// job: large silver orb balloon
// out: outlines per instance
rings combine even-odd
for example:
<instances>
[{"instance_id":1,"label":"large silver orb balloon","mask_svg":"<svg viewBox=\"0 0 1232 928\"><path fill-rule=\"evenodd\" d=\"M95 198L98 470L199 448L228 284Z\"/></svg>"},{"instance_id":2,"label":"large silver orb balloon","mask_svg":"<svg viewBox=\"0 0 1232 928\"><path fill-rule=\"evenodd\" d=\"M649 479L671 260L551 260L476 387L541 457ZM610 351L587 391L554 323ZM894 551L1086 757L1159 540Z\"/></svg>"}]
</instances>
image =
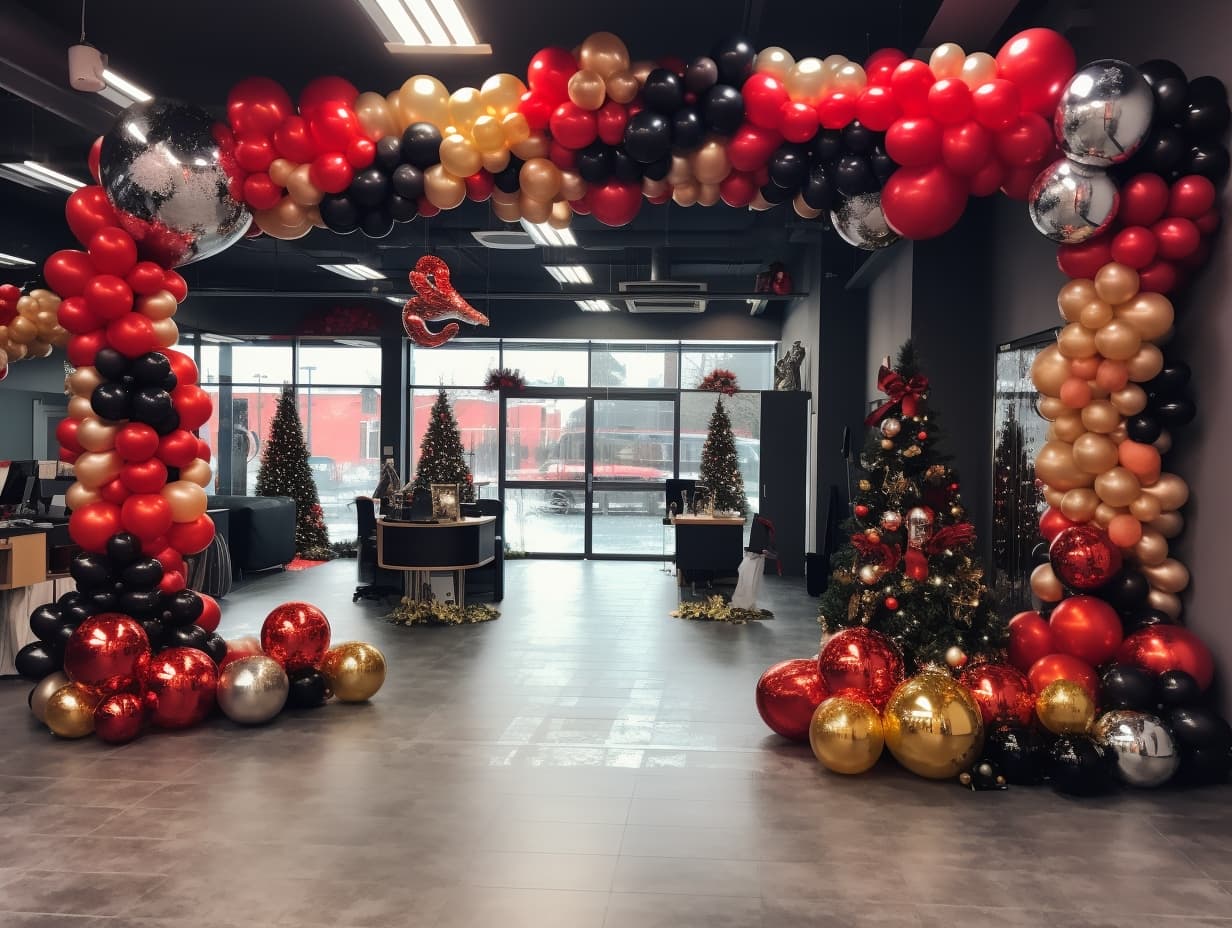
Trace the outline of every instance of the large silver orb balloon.
<instances>
[{"instance_id":1,"label":"large silver orb balloon","mask_svg":"<svg viewBox=\"0 0 1232 928\"><path fill-rule=\"evenodd\" d=\"M168 266L184 265L222 251L243 237L252 219L245 206L230 195L220 147L212 134L217 121L204 111L193 106L156 99L128 107L103 139L100 156L100 180L126 231L135 239L140 257Z\"/></svg>"},{"instance_id":2,"label":"large silver orb balloon","mask_svg":"<svg viewBox=\"0 0 1232 928\"><path fill-rule=\"evenodd\" d=\"M1168 781L1175 773L1181 761L1172 734L1159 718L1145 713L1127 710L1117 710L1106 713L1097 720L1093 730L1094 739L1107 748L1114 760L1118 776L1129 785L1140 787L1157 787Z\"/></svg>"},{"instance_id":3,"label":"large silver orb balloon","mask_svg":"<svg viewBox=\"0 0 1232 928\"><path fill-rule=\"evenodd\" d=\"M1119 193L1115 184L1102 169L1085 166L1064 158L1055 162L1038 175L1031 187L1028 203L1031 220L1039 231L1054 241L1070 244L1080 243L1106 230L1115 217L1119 206Z\"/></svg>"},{"instance_id":4,"label":"large silver orb balloon","mask_svg":"<svg viewBox=\"0 0 1232 928\"><path fill-rule=\"evenodd\" d=\"M216 692L218 705L230 720L244 724L258 724L266 722L277 716L285 704L289 693L289 679L283 667L272 658L261 654L239 659L229 664L220 672Z\"/></svg>"},{"instance_id":5,"label":"large silver orb balloon","mask_svg":"<svg viewBox=\"0 0 1232 928\"><path fill-rule=\"evenodd\" d=\"M51 696L58 690L71 682L64 672L56 672L46 676L35 685L29 694L29 705L34 716L42 723L46 724L46 707Z\"/></svg>"},{"instance_id":6,"label":"large silver orb balloon","mask_svg":"<svg viewBox=\"0 0 1232 928\"><path fill-rule=\"evenodd\" d=\"M1137 70L1126 62L1112 59L1103 59L1091 63L1076 73L1063 92L1054 117L1054 130L1061 147L1070 159L1089 165L1102 166L1121 163L1129 159L1140 146L1151 128L1154 106L1154 96L1151 88Z\"/></svg>"},{"instance_id":7,"label":"large silver orb balloon","mask_svg":"<svg viewBox=\"0 0 1232 928\"><path fill-rule=\"evenodd\" d=\"M841 238L849 244L864 250L876 250L888 247L898 241L900 237L887 223L881 205L880 192L863 194L840 200L838 207L831 212L830 217L832 225Z\"/></svg>"}]
</instances>

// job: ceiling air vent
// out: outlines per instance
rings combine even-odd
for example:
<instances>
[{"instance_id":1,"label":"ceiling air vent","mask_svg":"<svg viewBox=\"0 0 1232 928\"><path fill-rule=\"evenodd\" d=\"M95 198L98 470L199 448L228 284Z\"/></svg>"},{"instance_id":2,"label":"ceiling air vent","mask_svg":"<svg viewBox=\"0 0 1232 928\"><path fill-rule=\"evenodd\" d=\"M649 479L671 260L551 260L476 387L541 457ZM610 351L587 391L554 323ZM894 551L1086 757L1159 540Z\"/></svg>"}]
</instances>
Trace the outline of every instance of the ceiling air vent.
<instances>
[{"instance_id":1,"label":"ceiling air vent","mask_svg":"<svg viewBox=\"0 0 1232 928\"><path fill-rule=\"evenodd\" d=\"M706 283L683 282L663 280L621 282L618 287L624 298L629 313L701 313L705 311L707 288Z\"/></svg>"}]
</instances>

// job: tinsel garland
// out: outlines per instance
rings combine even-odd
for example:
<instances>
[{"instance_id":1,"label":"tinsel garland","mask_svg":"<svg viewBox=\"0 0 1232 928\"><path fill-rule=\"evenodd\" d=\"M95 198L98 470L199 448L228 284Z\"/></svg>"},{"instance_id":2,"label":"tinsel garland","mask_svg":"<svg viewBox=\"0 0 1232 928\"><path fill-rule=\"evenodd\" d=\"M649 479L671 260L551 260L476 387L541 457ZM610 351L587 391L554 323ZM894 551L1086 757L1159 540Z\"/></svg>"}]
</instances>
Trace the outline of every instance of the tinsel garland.
<instances>
[{"instance_id":1,"label":"tinsel garland","mask_svg":"<svg viewBox=\"0 0 1232 928\"><path fill-rule=\"evenodd\" d=\"M682 601L670 615L674 617L690 620L705 620L743 624L755 620L773 619L775 614L768 610L752 610L734 607L722 596L717 594L700 601L690 600Z\"/></svg>"},{"instance_id":2,"label":"tinsel garland","mask_svg":"<svg viewBox=\"0 0 1232 928\"><path fill-rule=\"evenodd\" d=\"M485 604L471 604L463 607L456 604L444 603L432 600L413 600L404 598L394 610L387 617L391 623L409 626L419 624L457 625L478 623L492 620L500 617L500 611Z\"/></svg>"}]
</instances>

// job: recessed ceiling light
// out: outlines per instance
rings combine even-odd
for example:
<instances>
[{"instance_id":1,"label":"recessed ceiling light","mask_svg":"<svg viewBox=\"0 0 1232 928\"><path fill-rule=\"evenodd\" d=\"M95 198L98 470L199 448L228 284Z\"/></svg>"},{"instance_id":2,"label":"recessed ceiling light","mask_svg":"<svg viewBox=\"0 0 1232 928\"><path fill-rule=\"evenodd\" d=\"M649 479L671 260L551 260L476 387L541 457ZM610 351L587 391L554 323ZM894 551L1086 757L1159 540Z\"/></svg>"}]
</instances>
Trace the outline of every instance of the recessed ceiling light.
<instances>
[{"instance_id":1,"label":"recessed ceiling light","mask_svg":"<svg viewBox=\"0 0 1232 928\"><path fill-rule=\"evenodd\" d=\"M585 300L583 301L575 301L576 305L584 312L611 312L614 308L608 300Z\"/></svg>"},{"instance_id":2,"label":"recessed ceiling light","mask_svg":"<svg viewBox=\"0 0 1232 928\"><path fill-rule=\"evenodd\" d=\"M126 108L134 103L141 102L146 102L152 99L152 95L137 85L110 69L104 68L102 75L108 86L98 92L100 96L122 107Z\"/></svg>"},{"instance_id":3,"label":"recessed ceiling light","mask_svg":"<svg viewBox=\"0 0 1232 928\"><path fill-rule=\"evenodd\" d=\"M355 263L347 264L319 264L321 268L343 277L355 280L375 280L386 279L384 274L363 264Z\"/></svg>"},{"instance_id":4,"label":"recessed ceiling light","mask_svg":"<svg viewBox=\"0 0 1232 928\"><path fill-rule=\"evenodd\" d=\"M545 270L556 280L561 283L586 284L594 283L588 269L581 265L545 265Z\"/></svg>"},{"instance_id":5,"label":"recessed ceiling light","mask_svg":"<svg viewBox=\"0 0 1232 928\"><path fill-rule=\"evenodd\" d=\"M28 186L56 189L72 192L84 186L84 182L51 169L40 163L32 161L25 161L20 163L13 162L0 164L1 173L9 179Z\"/></svg>"},{"instance_id":6,"label":"recessed ceiling light","mask_svg":"<svg viewBox=\"0 0 1232 928\"><path fill-rule=\"evenodd\" d=\"M16 267L19 266L32 266L35 262L13 255L0 252L0 266Z\"/></svg>"},{"instance_id":7,"label":"recessed ceiling light","mask_svg":"<svg viewBox=\"0 0 1232 928\"><path fill-rule=\"evenodd\" d=\"M491 54L490 45L477 42L463 12L455 0L358 0L361 7L377 27L386 40L386 48L397 53L443 52L475 54Z\"/></svg>"},{"instance_id":8,"label":"recessed ceiling light","mask_svg":"<svg viewBox=\"0 0 1232 928\"><path fill-rule=\"evenodd\" d=\"M547 247L573 247L578 244L572 232L569 228L558 230L545 223L532 223L520 218L520 223L535 244Z\"/></svg>"}]
</instances>

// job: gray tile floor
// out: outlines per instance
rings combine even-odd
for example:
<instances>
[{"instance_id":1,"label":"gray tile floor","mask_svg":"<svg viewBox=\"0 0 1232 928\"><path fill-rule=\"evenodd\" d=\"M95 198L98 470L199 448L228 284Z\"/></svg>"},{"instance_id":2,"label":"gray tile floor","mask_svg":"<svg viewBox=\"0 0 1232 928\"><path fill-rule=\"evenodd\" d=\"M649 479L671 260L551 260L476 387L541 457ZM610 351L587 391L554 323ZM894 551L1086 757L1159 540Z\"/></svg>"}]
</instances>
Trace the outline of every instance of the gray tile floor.
<instances>
[{"instance_id":1,"label":"gray tile floor","mask_svg":"<svg viewBox=\"0 0 1232 928\"><path fill-rule=\"evenodd\" d=\"M1232 789L1127 794L1091 801L1067 800L1043 788L972 794L954 784L921 781L886 763L865 778L845 779L823 772L805 748L784 744L762 727L752 703L753 682L769 662L816 651L815 605L797 582L768 578L765 600L778 618L741 627L669 619L676 588L656 564L523 561L510 563L502 619L476 627L406 629L385 624L377 604L350 604L354 562L256 579L227 598L222 631L230 636L256 631L269 607L292 597L316 601L333 620L336 640L359 638L379 644L390 662L389 681L373 703L285 715L268 727L245 731L220 719L185 733L151 735L124 747L56 741L29 718L23 683L0 682L0 927L13 926L351 926L597 928L812 926L1003 926L1232 925Z\"/></svg>"}]
</instances>

